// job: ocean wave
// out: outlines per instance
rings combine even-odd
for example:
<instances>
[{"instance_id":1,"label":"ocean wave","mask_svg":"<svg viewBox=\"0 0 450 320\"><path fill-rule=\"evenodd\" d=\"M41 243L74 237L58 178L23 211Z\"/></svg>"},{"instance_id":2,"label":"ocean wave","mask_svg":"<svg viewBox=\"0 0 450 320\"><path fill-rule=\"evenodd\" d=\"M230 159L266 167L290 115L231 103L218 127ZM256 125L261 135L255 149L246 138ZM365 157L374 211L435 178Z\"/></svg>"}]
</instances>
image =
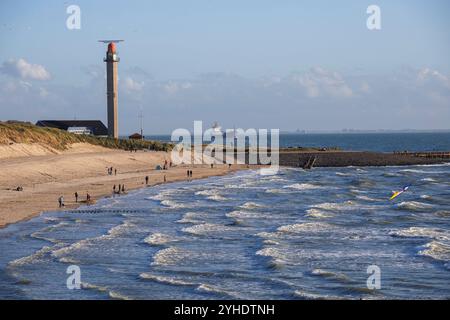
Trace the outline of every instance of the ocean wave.
<instances>
[{"instance_id":1,"label":"ocean wave","mask_svg":"<svg viewBox=\"0 0 450 320\"><path fill-rule=\"evenodd\" d=\"M218 233L225 232L233 230L233 228L228 226L221 225L209 223L202 223L204 224L193 225L195 226L184 228L181 230L184 232L189 233L197 235L205 235Z\"/></svg>"},{"instance_id":2,"label":"ocean wave","mask_svg":"<svg viewBox=\"0 0 450 320\"><path fill-rule=\"evenodd\" d=\"M393 177L400 177L401 175L397 173L389 172L383 172L385 173L381 174L382 176L390 178Z\"/></svg>"},{"instance_id":3,"label":"ocean wave","mask_svg":"<svg viewBox=\"0 0 450 320\"><path fill-rule=\"evenodd\" d=\"M45 246L33 253L33 254L23 257L17 259L9 262L8 265L12 267L17 267L26 265L31 264L38 263L46 261L51 254L55 249L61 248L61 247L65 245L63 243L59 243L53 246Z\"/></svg>"},{"instance_id":4,"label":"ocean wave","mask_svg":"<svg viewBox=\"0 0 450 320\"><path fill-rule=\"evenodd\" d=\"M353 175L350 173L336 172L335 175L343 177L348 177Z\"/></svg>"},{"instance_id":5,"label":"ocean wave","mask_svg":"<svg viewBox=\"0 0 450 320\"><path fill-rule=\"evenodd\" d=\"M120 293L115 291L112 291L107 287L84 282L82 282L81 285L81 289L88 290L93 290L98 291L98 292L107 294L110 298L118 300L134 300L133 298Z\"/></svg>"},{"instance_id":6,"label":"ocean wave","mask_svg":"<svg viewBox=\"0 0 450 320\"><path fill-rule=\"evenodd\" d=\"M95 241L108 240L115 239L128 232L130 228L137 226L135 224L129 221L126 221L121 224L113 227L108 230L106 234L101 235L97 237L83 239L55 250L51 254L52 256L59 259L59 261L64 262L69 261L75 261L65 256L73 251L80 250L87 248L92 245Z\"/></svg>"},{"instance_id":7,"label":"ocean wave","mask_svg":"<svg viewBox=\"0 0 450 320\"><path fill-rule=\"evenodd\" d=\"M356 198L360 200L373 202L375 201L379 201L376 199L372 198L365 195L357 195Z\"/></svg>"},{"instance_id":8,"label":"ocean wave","mask_svg":"<svg viewBox=\"0 0 450 320\"><path fill-rule=\"evenodd\" d=\"M349 282L350 280L350 278L344 274L340 273L332 272L334 271L329 271L321 269L315 269L311 271L311 273L312 275L319 276L336 280L343 282Z\"/></svg>"},{"instance_id":9,"label":"ocean wave","mask_svg":"<svg viewBox=\"0 0 450 320\"><path fill-rule=\"evenodd\" d=\"M134 300L134 298L132 297L127 296L119 292L115 291L109 291L108 293L110 298L117 300Z\"/></svg>"},{"instance_id":10,"label":"ocean wave","mask_svg":"<svg viewBox=\"0 0 450 320\"><path fill-rule=\"evenodd\" d=\"M238 207L240 208L245 209L252 209L265 207L265 205L260 204L253 202L247 202L242 205Z\"/></svg>"},{"instance_id":11,"label":"ocean wave","mask_svg":"<svg viewBox=\"0 0 450 320\"><path fill-rule=\"evenodd\" d=\"M423 249L418 252L419 255L427 256L432 258L436 260L447 262L450 261L450 246L449 244L445 244L441 242L436 241L432 241L422 246Z\"/></svg>"},{"instance_id":12,"label":"ocean wave","mask_svg":"<svg viewBox=\"0 0 450 320\"><path fill-rule=\"evenodd\" d=\"M207 216L205 213L192 212L188 212L183 215L182 219L175 221L178 223L186 224L188 223L195 224L199 224L204 223Z\"/></svg>"},{"instance_id":13,"label":"ocean wave","mask_svg":"<svg viewBox=\"0 0 450 320\"><path fill-rule=\"evenodd\" d=\"M446 241L450 240L450 231L436 228L416 227L411 227L407 229L393 230L388 233L393 236L406 237L421 237L430 238L438 240L442 240Z\"/></svg>"},{"instance_id":14,"label":"ocean wave","mask_svg":"<svg viewBox=\"0 0 450 320\"><path fill-rule=\"evenodd\" d=\"M228 290L221 288L218 286L207 284L200 284L196 289L196 290L209 293L214 293L227 296L231 298L238 299L242 299L238 293L232 292L231 292Z\"/></svg>"},{"instance_id":15,"label":"ocean wave","mask_svg":"<svg viewBox=\"0 0 450 320\"><path fill-rule=\"evenodd\" d=\"M410 173L427 174L438 174L447 173L444 171L431 171L415 169L404 169L399 171L402 171L400 172Z\"/></svg>"},{"instance_id":16,"label":"ocean wave","mask_svg":"<svg viewBox=\"0 0 450 320\"><path fill-rule=\"evenodd\" d=\"M432 207L432 205L426 203L414 201L405 201L397 204L396 207L400 209L404 209L412 211L419 211L429 209L433 208Z\"/></svg>"},{"instance_id":17,"label":"ocean wave","mask_svg":"<svg viewBox=\"0 0 450 320\"><path fill-rule=\"evenodd\" d=\"M191 255L190 252L181 249L176 247L168 247L170 248L163 249L159 251L154 255L152 265L162 265L160 266L176 265L180 262L186 259Z\"/></svg>"},{"instance_id":18,"label":"ocean wave","mask_svg":"<svg viewBox=\"0 0 450 320\"><path fill-rule=\"evenodd\" d=\"M322 294L318 294L305 291L301 290L295 290L294 292L294 296L302 299L311 300L342 300L343 298L344 297L328 295Z\"/></svg>"},{"instance_id":19,"label":"ocean wave","mask_svg":"<svg viewBox=\"0 0 450 320\"><path fill-rule=\"evenodd\" d=\"M319 232L328 231L334 227L330 224L318 222L306 222L308 223L303 223L288 225L282 226L277 229L278 232L287 233L293 233L312 232Z\"/></svg>"},{"instance_id":20,"label":"ocean wave","mask_svg":"<svg viewBox=\"0 0 450 320\"><path fill-rule=\"evenodd\" d=\"M198 284L181 279L170 277L152 274L150 273L140 273L139 277L146 280L150 280L161 283L179 286L197 286Z\"/></svg>"},{"instance_id":21,"label":"ocean wave","mask_svg":"<svg viewBox=\"0 0 450 320\"><path fill-rule=\"evenodd\" d=\"M274 262L279 265L283 265L286 264L286 258L287 258L284 252L283 252L277 248L273 247L266 247L262 249L261 249L256 252L256 255L272 258L273 258L273 262Z\"/></svg>"},{"instance_id":22,"label":"ocean wave","mask_svg":"<svg viewBox=\"0 0 450 320\"><path fill-rule=\"evenodd\" d=\"M315 208L333 211L333 210L337 210L348 209L349 206L353 206L356 204L355 203L349 200L347 201L338 203L328 202L324 203L316 204L311 205L310 208Z\"/></svg>"},{"instance_id":23,"label":"ocean wave","mask_svg":"<svg viewBox=\"0 0 450 320\"><path fill-rule=\"evenodd\" d=\"M311 208L311 209L306 210L306 216L316 218L330 218L334 216L331 213L320 210L315 208Z\"/></svg>"},{"instance_id":24,"label":"ocean wave","mask_svg":"<svg viewBox=\"0 0 450 320\"><path fill-rule=\"evenodd\" d=\"M205 196L208 198L206 199L217 201L223 201L227 200L226 198L221 195L217 189L211 189L207 190L204 190L196 192L195 195L200 195Z\"/></svg>"},{"instance_id":25,"label":"ocean wave","mask_svg":"<svg viewBox=\"0 0 450 320\"><path fill-rule=\"evenodd\" d=\"M437 216L447 218L445 217L450 217L450 211L448 210L439 210L435 212L435 216L436 214Z\"/></svg>"},{"instance_id":26,"label":"ocean wave","mask_svg":"<svg viewBox=\"0 0 450 320\"><path fill-rule=\"evenodd\" d=\"M161 233L153 233L145 238L144 241L146 243L152 245L162 245L173 242L179 241L180 240L169 235Z\"/></svg>"},{"instance_id":27,"label":"ocean wave","mask_svg":"<svg viewBox=\"0 0 450 320\"><path fill-rule=\"evenodd\" d=\"M148 197L145 199L149 200L160 201L167 199L167 197L176 193L176 189L171 189L169 190L164 190L153 196Z\"/></svg>"},{"instance_id":28,"label":"ocean wave","mask_svg":"<svg viewBox=\"0 0 450 320\"><path fill-rule=\"evenodd\" d=\"M260 218L261 216L261 214L256 212L250 212L237 210L226 214L226 216L230 218L245 219Z\"/></svg>"},{"instance_id":29,"label":"ocean wave","mask_svg":"<svg viewBox=\"0 0 450 320\"><path fill-rule=\"evenodd\" d=\"M308 190L317 189L321 189L322 187L317 185L306 183L296 183L294 184L283 186L283 188L301 190Z\"/></svg>"},{"instance_id":30,"label":"ocean wave","mask_svg":"<svg viewBox=\"0 0 450 320\"><path fill-rule=\"evenodd\" d=\"M175 202L176 201L165 199L167 200L162 200L161 203L164 206L173 209L175 209L187 208L192 207L186 204Z\"/></svg>"},{"instance_id":31,"label":"ocean wave","mask_svg":"<svg viewBox=\"0 0 450 320\"><path fill-rule=\"evenodd\" d=\"M429 178L424 178L420 179L421 181L428 182L436 182L438 181L432 178L427 177Z\"/></svg>"},{"instance_id":32,"label":"ocean wave","mask_svg":"<svg viewBox=\"0 0 450 320\"><path fill-rule=\"evenodd\" d=\"M268 193L277 194L289 193L291 192L285 189L271 188L272 189L268 189L264 192Z\"/></svg>"}]
</instances>

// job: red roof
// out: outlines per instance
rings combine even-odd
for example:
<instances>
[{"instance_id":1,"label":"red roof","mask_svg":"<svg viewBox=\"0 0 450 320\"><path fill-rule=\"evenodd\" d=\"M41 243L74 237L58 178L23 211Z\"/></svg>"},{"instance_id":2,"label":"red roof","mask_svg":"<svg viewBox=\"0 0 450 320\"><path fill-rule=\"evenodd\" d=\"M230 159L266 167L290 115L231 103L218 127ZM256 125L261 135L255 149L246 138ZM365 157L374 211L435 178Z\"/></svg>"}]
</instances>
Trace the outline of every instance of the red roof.
<instances>
[{"instance_id":1,"label":"red roof","mask_svg":"<svg viewBox=\"0 0 450 320\"><path fill-rule=\"evenodd\" d=\"M108 44L108 52L116 53L114 52L116 52L116 48L115 43L112 42Z\"/></svg>"}]
</instances>

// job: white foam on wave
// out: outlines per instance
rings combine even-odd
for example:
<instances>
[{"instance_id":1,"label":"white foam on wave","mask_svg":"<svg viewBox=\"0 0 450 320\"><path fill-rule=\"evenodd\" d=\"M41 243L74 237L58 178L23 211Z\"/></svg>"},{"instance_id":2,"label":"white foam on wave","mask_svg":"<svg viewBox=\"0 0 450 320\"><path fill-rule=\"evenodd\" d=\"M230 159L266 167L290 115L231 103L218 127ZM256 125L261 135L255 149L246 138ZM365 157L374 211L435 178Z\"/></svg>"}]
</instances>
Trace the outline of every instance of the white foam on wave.
<instances>
[{"instance_id":1,"label":"white foam on wave","mask_svg":"<svg viewBox=\"0 0 450 320\"><path fill-rule=\"evenodd\" d=\"M338 210L347 209L351 206L353 206L356 204L355 203L349 200L350 201L347 201L339 203L328 202L324 203L316 204L311 205L310 208L315 208L333 211L334 210Z\"/></svg>"},{"instance_id":2,"label":"white foam on wave","mask_svg":"<svg viewBox=\"0 0 450 320\"><path fill-rule=\"evenodd\" d=\"M196 224L200 223L204 223L207 216L205 213L192 212L188 212L183 215L182 219L175 221L178 223L186 224L189 223L196 223Z\"/></svg>"},{"instance_id":3,"label":"white foam on wave","mask_svg":"<svg viewBox=\"0 0 450 320\"><path fill-rule=\"evenodd\" d=\"M409 173L428 174L438 174L447 173L444 171L431 171L415 169L404 169L399 171Z\"/></svg>"},{"instance_id":4,"label":"white foam on wave","mask_svg":"<svg viewBox=\"0 0 450 320\"><path fill-rule=\"evenodd\" d=\"M333 214L323 211L319 209L313 208L309 208L311 209L306 210L306 216L316 218L329 218L333 217Z\"/></svg>"},{"instance_id":5,"label":"white foam on wave","mask_svg":"<svg viewBox=\"0 0 450 320\"><path fill-rule=\"evenodd\" d=\"M306 222L308 223L303 223L288 225L282 226L277 229L278 232L291 233L316 232L321 232L328 231L334 228L333 227L333 226L329 224L320 222Z\"/></svg>"},{"instance_id":6,"label":"white foam on wave","mask_svg":"<svg viewBox=\"0 0 450 320\"><path fill-rule=\"evenodd\" d=\"M205 235L213 233L213 234L218 233L225 232L233 230L233 228L232 227L216 224L208 223L205 223L201 224L195 225L191 227L183 228L182 231L188 233L198 235Z\"/></svg>"},{"instance_id":7,"label":"white foam on wave","mask_svg":"<svg viewBox=\"0 0 450 320\"><path fill-rule=\"evenodd\" d=\"M172 209L189 208L190 206L186 204L176 202L172 200L166 199L167 200L162 200L161 203L164 206Z\"/></svg>"},{"instance_id":8,"label":"white foam on wave","mask_svg":"<svg viewBox=\"0 0 450 320\"><path fill-rule=\"evenodd\" d=\"M162 265L166 266L171 265L175 265L184 260L190 256L190 254L188 251L175 247L171 247L158 251L154 256L152 265Z\"/></svg>"},{"instance_id":9,"label":"white foam on wave","mask_svg":"<svg viewBox=\"0 0 450 320\"><path fill-rule=\"evenodd\" d=\"M167 199L167 197L176 193L176 189L172 189L168 190L164 190L153 196L151 196L145 199L151 200L160 201Z\"/></svg>"},{"instance_id":10,"label":"white foam on wave","mask_svg":"<svg viewBox=\"0 0 450 320\"><path fill-rule=\"evenodd\" d=\"M275 247L266 247L262 249L257 251L256 254L257 255L266 257L273 258L273 264L282 265L286 264L286 256L284 252L279 249Z\"/></svg>"},{"instance_id":11,"label":"white foam on wave","mask_svg":"<svg viewBox=\"0 0 450 320\"><path fill-rule=\"evenodd\" d=\"M237 210L226 214L226 216L230 218L245 219L251 219L260 218L261 216L261 214L257 212L252 211L252 212Z\"/></svg>"},{"instance_id":12,"label":"white foam on wave","mask_svg":"<svg viewBox=\"0 0 450 320\"><path fill-rule=\"evenodd\" d=\"M295 296L303 299L310 300L342 300L343 298L339 296L335 296L319 294L308 292L301 290L295 290L294 293Z\"/></svg>"},{"instance_id":13,"label":"white foam on wave","mask_svg":"<svg viewBox=\"0 0 450 320\"><path fill-rule=\"evenodd\" d=\"M241 299L244 297L241 297L238 293L232 292L228 290L222 288L218 286L209 284L200 284L196 289L196 290L205 292L210 293L214 293L229 296L236 299Z\"/></svg>"},{"instance_id":14,"label":"white foam on wave","mask_svg":"<svg viewBox=\"0 0 450 320\"><path fill-rule=\"evenodd\" d=\"M205 196L210 200L219 201L223 201L227 200L226 198L221 195L217 189L210 189L208 190L204 190L196 192L195 195L200 195Z\"/></svg>"},{"instance_id":15,"label":"white foam on wave","mask_svg":"<svg viewBox=\"0 0 450 320\"><path fill-rule=\"evenodd\" d=\"M422 178L421 181L428 182L436 182L436 180L432 178Z\"/></svg>"},{"instance_id":16,"label":"white foam on wave","mask_svg":"<svg viewBox=\"0 0 450 320\"><path fill-rule=\"evenodd\" d=\"M242 205L238 207L240 208L245 209L252 209L265 207L265 205L260 204L253 202L247 202Z\"/></svg>"},{"instance_id":17,"label":"white foam on wave","mask_svg":"<svg viewBox=\"0 0 450 320\"><path fill-rule=\"evenodd\" d=\"M352 176L352 174L350 173L337 172L335 173L337 176L346 177Z\"/></svg>"},{"instance_id":18,"label":"white foam on wave","mask_svg":"<svg viewBox=\"0 0 450 320\"><path fill-rule=\"evenodd\" d=\"M167 284L181 286L195 286L198 284L191 282L187 281L183 279L181 279L170 277L152 274L150 273L140 273L140 278L147 280L151 280L157 282Z\"/></svg>"},{"instance_id":19,"label":"white foam on wave","mask_svg":"<svg viewBox=\"0 0 450 320\"><path fill-rule=\"evenodd\" d=\"M432 208L432 205L430 204L425 203L416 201L403 201L405 202L401 202L396 205L398 208L405 209L413 211L418 211Z\"/></svg>"},{"instance_id":20,"label":"white foam on wave","mask_svg":"<svg viewBox=\"0 0 450 320\"><path fill-rule=\"evenodd\" d=\"M393 236L408 237L424 237L439 240L450 241L450 231L436 228L416 227L411 227L407 229L393 230L388 233Z\"/></svg>"},{"instance_id":21,"label":"white foam on wave","mask_svg":"<svg viewBox=\"0 0 450 320\"><path fill-rule=\"evenodd\" d=\"M111 291L108 287L104 286L97 285L85 282L81 282L81 288L85 290L93 290L98 291L98 292L107 294L110 298L118 300L133 300L133 298L120 293L115 291Z\"/></svg>"},{"instance_id":22,"label":"white foam on wave","mask_svg":"<svg viewBox=\"0 0 450 320\"><path fill-rule=\"evenodd\" d=\"M427 256L432 258L436 260L447 262L450 261L450 245L437 241L431 241L423 246L422 248L423 249L418 252L419 255Z\"/></svg>"},{"instance_id":23,"label":"white foam on wave","mask_svg":"<svg viewBox=\"0 0 450 320\"><path fill-rule=\"evenodd\" d=\"M350 278L344 274L331 271L329 271L321 269L313 269L311 273L312 274L318 276L324 277L325 278L329 278L341 281L350 281Z\"/></svg>"},{"instance_id":24,"label":"white foam on wave","mask_svg":"<svg viewBox=\"0 0 450 320\"><path fill-rule=\"evenodd\" d=\"M46 260L46 256L47 257L51 254L53 250L60 248L65 245L63 243L59 243L53 246L45 246L38 250L32 254L9 262L8 265L15 267L42 262Z\"/></svg>"},{"instance_id":25,"label":"white foam on wave","mask_svg":"<svg viewBox=\"0 0 450 320\"><path fill-rule=\"evenodd\" d=\"M64 255L66 255L74 251L81 250L88 248L96 241L110 240L115 239L130 231L130 229L135 227L136 225L130 221L126 221L121 224L113 227L106 232L108 233L97 237L83 239L53 251L51 254L53 257L58 258L61 262L74 261Z\"/></svg>"},{"instance_id":26,"label":"white foam on wave","mask_svg":"<svg viewBox=\"0 0 450 320\"><path fill-rule=\"evenodd\" d=\"M284 189L291 189L302 190L306 190L321 189L322 187L320 186L308 183L296 183L294 184L283 186Z\"/></svg>"},{"instance_id":27,"label":"white foam on wave","mask_svg":"<svg viewBox=\"0 0 450 320\"><path fill-rule=\"evenodd\" d=\"M162 245L173 242L179 241L180 240L169 235L161 233L153 233L145 238L144 241L145 242L148 244L153 245Z\"/></svg>"}]
</instances>

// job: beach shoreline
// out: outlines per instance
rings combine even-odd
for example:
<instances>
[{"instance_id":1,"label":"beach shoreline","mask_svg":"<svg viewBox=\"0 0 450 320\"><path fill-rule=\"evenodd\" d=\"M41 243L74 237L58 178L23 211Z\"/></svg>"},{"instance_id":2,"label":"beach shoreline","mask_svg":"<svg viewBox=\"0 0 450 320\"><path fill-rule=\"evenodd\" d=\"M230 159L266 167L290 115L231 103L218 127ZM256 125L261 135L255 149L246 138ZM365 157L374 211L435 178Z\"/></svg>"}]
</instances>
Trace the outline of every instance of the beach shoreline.
<instances>
[{"instance_id":1,"label":"beach shoreline","mask_svg":"<svg viewBox=\"0 0 450 320\"><path fill-rule=\"evenodd\" d=\"M77 153L77 147L59 154L34 155L0 159L0 164L3 169L0 173L0 228L19 222L31 219L46 211L71 210L87 204L86 199L87 193L91 195L92 203L99 199L114 195L112 186L125 185L125 192L151 186L167 183L206 178L214 176L220 176L241 170L254 167L245 165L217 165L212 168L208 165L183 165L170 167L166 170L156 170L157 165L163 166L165 160L170 161L170 153L159 151L142 151L132 152L95 147L91 150L84 145ZM59 208L58 199L60 195L64 197L64 208ZM111 167L118 170L116 175L113 169L111 176L106 169ZM187 170L193 170L192 178L187 178ZM79 201L75 201L74 192L79 193ZM16 191L16 187L21 187L24 191ZM149 179L148 184L144 181L147 175Z\"/></svg>"}]
</instances>

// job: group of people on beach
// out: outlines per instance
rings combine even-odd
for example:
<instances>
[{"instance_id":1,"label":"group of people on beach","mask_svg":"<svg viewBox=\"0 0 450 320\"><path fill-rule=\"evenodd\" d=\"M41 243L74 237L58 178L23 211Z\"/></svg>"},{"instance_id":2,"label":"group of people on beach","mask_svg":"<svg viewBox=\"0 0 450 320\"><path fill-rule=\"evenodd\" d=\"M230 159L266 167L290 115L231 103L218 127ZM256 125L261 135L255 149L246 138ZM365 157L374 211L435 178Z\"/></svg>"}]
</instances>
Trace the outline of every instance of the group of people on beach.
<instances>
[{"instance_id":1,"label":"group of people on beach","mask_svg":"<svg viewBox=\"0 0 450 320\"><path fill-rule=\"evenodd\" d=\"M64 197L62 194L58 199L59 208L65 207ZM88 203L88 205L91 201L91 196L87 190L86 195L86 203ZM78 192L76 192L74 193L75 203L78 203L79 196Z\"/></svg>"},{"instance_id":2,"label":"group of people on beach","mask_svg":"<svg viewBox=\"0 0 450 320\"><path fill-rule=\"evenodd\" d=\"M126 193L125 184L119 184L118 186L115 183L113 186L113 195ZM117 168L111 167L107 167L107 175L117 175ZM168 170L168 168L173 166L172 161L164 160L163 170ZM65 207L64 197L62 194L58 199L59 208ZM187 175L188 181L192 181L191 180L193 176L193 171L189 168L186 173ZM86 203L90 204L91 200L91 196L88 191L86 194ZM74 192L75 203L78 203L79 197L78 192ZM148 175L144 177L145 185L148 185L150 179ZM163 175L163 181L165 182L167 181L166 176L167 175ZM211 168L213 167L211 164Z\"/></svg>"},{"instance_id":3,"label":"group of people on beach","mask_svg":"<svg viewBox=\"0 0 450 320\"><path fill-rule=\"evenodd\" d=\"M123 184L119 184L117 189L116 190L116 186L114 183L113 190L113 194L116 194L125 193L125 185Z\"/></svg>"},{"instance_id":4,"label":"group of people on beach","mask_svg":"<svg viewBox=\"0 0 450 320\"><path fill-rule=\"evenodd\" d=\"M164 164L162 168L164 170L169 170L167 169L173 166L173 164L171 160L170 163L167 159L164 161Z\"/></svg>"}]
</instances>

